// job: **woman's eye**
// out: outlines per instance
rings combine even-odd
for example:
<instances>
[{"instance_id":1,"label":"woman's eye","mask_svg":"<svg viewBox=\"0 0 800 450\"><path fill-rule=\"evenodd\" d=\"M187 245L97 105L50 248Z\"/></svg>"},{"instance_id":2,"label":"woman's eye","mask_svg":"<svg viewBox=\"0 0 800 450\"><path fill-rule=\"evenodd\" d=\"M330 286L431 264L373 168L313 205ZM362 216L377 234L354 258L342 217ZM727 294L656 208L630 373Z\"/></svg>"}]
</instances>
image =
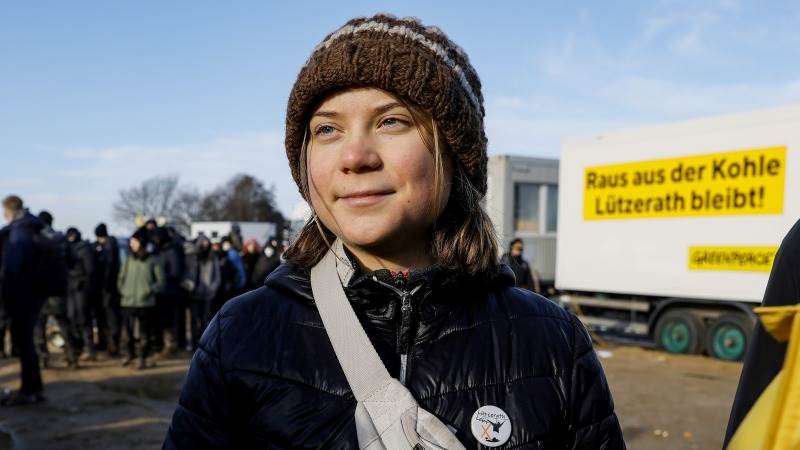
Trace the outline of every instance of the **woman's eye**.
<instances>
[{"instance_id":1,"label":"woman's eye","mask_svg":"<svg viewBox=\"0 0 800 450\"><path fill-rule=\"evenodd\" d=\"M329 136L335 132L336 131L334 127L330 125L322 125L318 127L317 126L315 134L319 136Z\"/></svg>"},{"instance_id":2,"label":"woman's eye","mask_svg":"<svg viewBox=\"0 0 800 450\"><path fill-rule=\"evenodd\" d=\"M406 124L408 123L398 118L392 117L390 117L385 119L381 122L381 126L384 127L397 128L395 127L401 126Z\"/></svg>"}]
</instances>

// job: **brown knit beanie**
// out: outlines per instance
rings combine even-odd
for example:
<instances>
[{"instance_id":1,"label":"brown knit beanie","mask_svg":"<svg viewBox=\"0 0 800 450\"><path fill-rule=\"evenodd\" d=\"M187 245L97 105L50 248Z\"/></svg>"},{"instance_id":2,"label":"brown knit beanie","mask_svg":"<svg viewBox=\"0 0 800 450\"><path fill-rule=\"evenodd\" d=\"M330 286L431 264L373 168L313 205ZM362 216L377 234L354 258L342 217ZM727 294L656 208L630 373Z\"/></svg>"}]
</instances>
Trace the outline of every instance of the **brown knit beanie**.
<instances>
[{"instance_id":1,"label":"brown knit beanie","mask_svg":"<svg viewBox=\"0 0 800 450\"><path fill-rule=\"evenodd\" d=\"M400 19L386 15L377 15L370 18L355 18L329 35L316 47L300 72L289 97L287 110L285 143L292 174L302 193L300 157L304 136L312 110L323 97L332 92L350 87L375 87L385 90L430 112L450 149L463 167L472 185L482 194L486 193L487 163L487 142L483 125L484 112L480 81L466 54L437 27L425 27L416 19Z\"/></svg>"}]
</instances>

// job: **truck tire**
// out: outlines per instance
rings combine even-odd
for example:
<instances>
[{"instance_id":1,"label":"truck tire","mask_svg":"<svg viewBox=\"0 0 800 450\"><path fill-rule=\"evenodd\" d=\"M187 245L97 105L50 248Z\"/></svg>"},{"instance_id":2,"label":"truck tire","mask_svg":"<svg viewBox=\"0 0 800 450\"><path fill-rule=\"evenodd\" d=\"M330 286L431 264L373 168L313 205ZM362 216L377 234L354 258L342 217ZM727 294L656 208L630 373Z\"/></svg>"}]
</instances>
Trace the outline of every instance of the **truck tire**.
<instances>
[{"instance_id":1,"label":"truck tire","mask_svg":"<svg viewBox=\"0 0 800 450\"><path fill-rule=\"evenodd\" d=\"M744 356L753 330L754 324L752 320L744 314L738 313L729 313L721 316L713 322L708 330L706 337L706 347L710 355L722 360L737 361L741 361Z\"/></svg>"},{"instance_id":2,"label":"truck tire","mask_svg":"<svg viewBox=\"0 0 800 450\"><path fill-rule=\"evenodd\" d=\"M658 347L663 350L671 353L692 354L698 354L702 352L705 335L705 326L701 318L688 309L672 309L665 312L658 320L655 329L654 339Z\"/></svg>"}]
</instances>

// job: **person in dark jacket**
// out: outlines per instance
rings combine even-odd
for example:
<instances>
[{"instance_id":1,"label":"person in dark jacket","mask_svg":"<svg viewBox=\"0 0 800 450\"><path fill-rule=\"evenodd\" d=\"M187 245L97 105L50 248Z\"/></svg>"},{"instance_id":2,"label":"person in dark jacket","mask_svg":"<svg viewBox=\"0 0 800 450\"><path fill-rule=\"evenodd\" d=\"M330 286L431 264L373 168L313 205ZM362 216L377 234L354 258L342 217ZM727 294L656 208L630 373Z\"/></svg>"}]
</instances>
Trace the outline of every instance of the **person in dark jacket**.
<instances>
[{"instance_id":1,"label":"person in dark jacket","mask_svg":"<svg viewBox=\"0 0 800 450\"><path fill-rule=\"evenodd\" d=\"M35 244L36 236L44 228L44 224L24 208L23 201L18 197L13 195L5 198L2 203L4 218L9 224L0 230L0 247L2 247L2 257L0 261L0 285L2 289L0 296L5 311L9 319L12 343L19 355L21 370L21 385L18 391L4 391L0 397L0 405L5 406L26 405L43 401L43 386L37 353L35 348L34 331L38 316L45 299L37 293L34 287L38 281L37 277L43 275L36 273L36 262L37 254Z\"/></svg>"},{"instance_id":2,"label":"person in dark jacket","mask_svg":"<svg viewBox=\"0 0 800 450\"><path fill-rule=\"evenodd\" d=\"M41 366L46 369L49 365L49 358L47 324L49 316L53 318L58 326L64 342L64 352L68 367L72 369L78 369L78 353L80 342L76 340L72 332L72 325L69 319L66 294L66 288L69 262L72 258L70 245L63 233L57 231L52 228L53 216L47 211L41 211L38 216L44 225L41 233L44 237L53 241L57 245L60 256L60 263L55 267L60 273L51 275L60 279L62 284L64 294L51 296L47 298L37 323L35 335Z\"/></svg>"},{"instance_id":3,"label":"person in dark jacket","mask_svg":"<svg viewBox=\"0 0 800 450\"><path fill-rule=\"evenodd\" d=\"M539 292L538 284L535 280L530 265L522 256L524 250L523 241L518 238L514 238L509 245L509 251L502 256L501 263L505 264L511 268L515 276L515 282L516 286L536 292Z\"/></svg>"},{"instance_id":4,"label":"person in dark jacket","mask_svg":"<svg viewBox=\"0 0 800 450\"><path fill-rule=\"evenodd\" d=\"M95 247L96 252L98 288L101 306L103 311L103 319L102 327L105 328L106 350L110 356L117 356L119 351L121 324L120 298L117 286L117 281L120 269L119 245L116 238L109 235L107 227L104 223L99 223L95 229L96 242Z\"/></svg>"},{"instance_id":5,"label":"person in dark jacket","mask_svg":"<svg viewBox=\"0 0 800 450\"><path fill-rule=\"evenodd\" d=\"M416 20L379 16L351 20L319 45L301 71L289 97L286 125L286 150L293 176L314 214L285 253L286 262L269 276L265 285L226 303L208 326L194 357L163 447L167 449L278 448L359 449L359 435L369 431L355 417L357 403L322 322L310 284L310 270L334 248L345 247L335 258L356 272L340 282L356 316L390 375L403 384L422 408L438 418L466 448L562 449L623 450L625 446L608 385L588 334L575 316L535 293L513 287L513 274L498 262L494 228L481 203L487 187L487 159L480 83L464 52L435 27L425 27Z\"/></svg>"},{"instance_id":6,"label":"person in dark jacket","mask_svg":"<svg viewBox=\"0 0 800 450\"><path fill-rule=\"evenodd\" d=\"M255 268L262 250L260 245L257 240L252 238L245 241L242 248L241 257L244 268L246 283L246 290L251 290L261 286L263 283L263 278L260 283L255 283L252 281Z\"/></svg>"},{"instance_id":7,"label":"person in dark jacket","mask_svg":"<svg viewBox=\"0 0 800 450\"><path fill-rule=\"evenodd\" d=\"M242 265L240 270L241 258L239 257L238 265L236 258L232 253L236 253L232 247L228 237L225 237L220 240L212 243L211 248L212 253L214 254L219 265L220 283L211 305L209 320L222 306L226 301L241 293L241 289L237 286L243 281L243 274L244 270Z\"/></svg>"},{"instance_id":8,"label":"person in dark jacket","mask_svg":"<svg viewBox=\"0 0 800 450\"><path fill-rule=\"evenodd\" d=\"M277 241L271 239L259 253L251 274L250 277L250 282L253 289L263 286L267 276L279 266L281 262L280 256L280 252Z\"/></svg>"},{"instance_id":9,"label":"person in dark jacket","mask_svg":"<svg viewBox=\"0 0 800 450\"><path fill-rule=\"evenodd\" d=\"M157 299L158 307L160 339L163 342L159 358L168 358L174 356L179 347L179 333L185 333L185 311L186 307L185 294L181 286L185 271L185 256L183 250L183 239L175 230L163 226L159 247L159 254L162 267L165 277L164 289Z\"/></svg>"},{"instance_id":10,"label":"person in dark jacket","mask_svg":"<svg viewBox=\"0 0 800 450\"><path fill-rule=\"evenodd\" d=\"M147 235L144 230L140 229L130 237L129 242L130 255L123 264L118 277L118 288L120 292L123 322L122 345L125 356L122 365L127 366L137 359L137 370L145 369L155 335L155 322L156 298L163 290L165 279L162 268L157 256L151 254L146 251Z\"/></svg>"},{"instance_id":11,"label":"person in dark jacket","mask_svg":"<svg viewBox=\"0 0 800 450\"><path fill-rule=\"evenodd\" d=\"M96 360L96 352L94 336L93 318L91 308L91 298L96 266L94 249L89 242L82 239L82 235L78 229L71 227L66 232L67 239L71 246L71 251L74 256L68 274L68 305L70 320L73 327L73 336L79 342L83 352L79 359L85 361L91 361Z\"/></svg>"},{"instance_id":12,"label":"person in dark jacket","mask_svg":"<svg viewBox=\"0 0 800 450\"><path fill-rule=\"evenodd\" d=\"M196 239L194 251L191 255L191 263L186 265L192 269L191 281L187 284L190 293L191 311L191 334L193 351L198 348L200 337L206 328L211 318L215 312L213 308L214 302L217 297L222 280L220 265L216 252L212 251L211 244L207 236L201 235Z\"/></svg>"},{"instance_id":13,"label":"person in dark jacket","mask_svg":"<svg viewBox=\"0 0 800 450\"><path fill-rule=\"evenodd\" d=\"M787 342L778 342L759 321L755 326L746 353L737 391L733 403L725 436L725 443L723 448L727 448L736 432L758 400L765 394L783 368L788 346ZM785 236L775 257L761 306L766 307L793 306L800 303L800 220L798 220Z\"/></svg>"},{"instance_id":14,"label":"person in dark jacket","mask_svg":"<svg viewBox=\"0 0 800 450\"><path fill-rule=\"evenodd\" d=\"M231 290L231 296L237 295L243 292L246 286L247 278L246 272L241 255L237 249L233 244L231 239L226 239L224 238L221 243L221 248L225 256L230 264L233 271Z\"/></svg>"}]
</instances>

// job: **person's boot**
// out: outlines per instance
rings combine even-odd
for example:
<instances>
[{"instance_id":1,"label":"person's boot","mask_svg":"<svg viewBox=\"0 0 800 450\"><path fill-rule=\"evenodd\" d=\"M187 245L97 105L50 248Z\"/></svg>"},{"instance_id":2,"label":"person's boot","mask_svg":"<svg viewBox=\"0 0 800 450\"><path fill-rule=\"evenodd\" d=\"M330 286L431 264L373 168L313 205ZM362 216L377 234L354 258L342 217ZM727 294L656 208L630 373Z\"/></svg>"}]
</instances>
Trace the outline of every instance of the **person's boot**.
<instances>
[{"instance_id":1,"label":"person's boot","mask_svg":"<svg viewBox=\"0 0 800 450\"><path fill-rule=\"evenodd\" d=\"M108 342L107 349L107 353L110 358L115 358L119 356L119 350L117 345L113 340L109 340Z\"/></svg>"},{"instance_id":2,"label":"person's boot","mask_svg":"<svg viewBox=\"0 0 800 450\"><path fill-rule=\"evenodd\" d=\"M19 391L14 391L10 392L4 392L3 398L0 398L0 406L5 407L23 406L36 404L45 401L42 391L26 394Z\"/></svg>"},{"instance_id":3,"label":"person's boot","mask_svg":"<svg viewBox=\"0 0 800 450\"><path fill-rule=\"evenodd\" d=\"M138 370L142 370L146 368L147 367L146 363L146 359L143 357L139 357L137 361L137 364L136 369Z\"/></svg>"},{"instance_id":4,"label":"person's boot","mask_svg":"<svg viewBox=\"0 0 800 450\"><path fill-rule=\"evenodd\" d=\"M80 361L97 361L97 357L95 352L91 351L87 352L84 352L80 357Z\"/></svg>"},{"instance_id":5,"label":"person's boot","mask_svg":"<svg viewBox=\"0 0 800 450\"><path fill-rule=\"evenodd\" d=\"M177 349L174 343L168 341L165 345L162 351L158 353L156 359L161 360L166 360L174 357L176 353Z\"/></svg>"},{"instance_id":6,"label":"person's boot","mask_svg":"<svg viewBox=\"0 0 800 450\"><path fill-rule=\"evenodd\" d=\"M133 357L130 355L126 355L123 360L121 365L124 367L129 366L133 361Z\"/></svg>"}]
</instances>

